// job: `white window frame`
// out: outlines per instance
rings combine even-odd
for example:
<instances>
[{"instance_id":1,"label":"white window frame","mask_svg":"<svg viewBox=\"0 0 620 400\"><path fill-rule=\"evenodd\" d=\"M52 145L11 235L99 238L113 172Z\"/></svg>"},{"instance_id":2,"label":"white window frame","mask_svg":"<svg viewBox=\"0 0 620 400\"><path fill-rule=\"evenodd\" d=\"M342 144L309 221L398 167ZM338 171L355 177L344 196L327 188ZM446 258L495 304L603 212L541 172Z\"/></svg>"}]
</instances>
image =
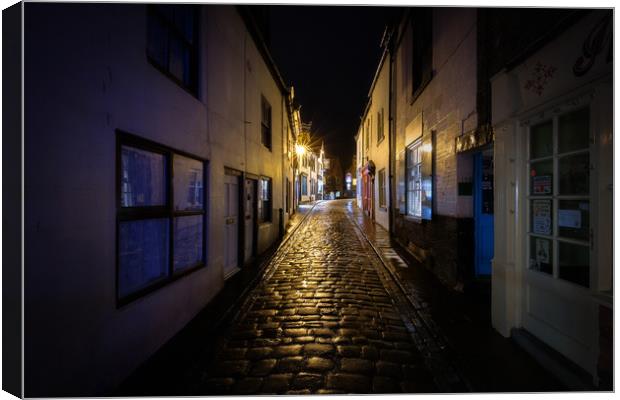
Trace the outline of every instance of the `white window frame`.
<instances>
[{"instance_id":1,"label":"white window frame","mask_svg":"<svg viewBox=\"0 0 620 400\"><path fill-rule=\"evenodd\" d=\"M587 104L578 104L566 109L561 109L561 112L545 113L538 118L529 122L526 129L525 150L526 157L525 186L526 191L525 202L526 215L525 228L526 233L524 244L526 251L525 267L530 271L539 275L585 291L597 290L598 286L596 278L598 265L594 262L596 258L593 249L593 234L596 222L596 199L593 185L597 175L592 172L594 150L592 145L593 129L593 111L591 105ZM559 161L562 157L589 153L590 174L588 195L559 195ZM558 141L559 118L565 115L585 108L589 108L589 145L587 149L575 150L559 154ZM584 240L562 237L559 233L558 209L560 200L583 200L589 202L589 240ZM589 279L588 286L560 278L559 251L559 244L562 242L588 247L589 253ZM532 163L551 160L553 164L552 195L532 195L531 190L530 172ZM552 121L552 155L531 159L531 128L549 121ZM538 237L550 240L552 244L552 269L551 274L534 269L530 264L531 256L531 237ZM551 200L552 204L551 216L552 220L551 236L532 232L532 213L531 206L532 200Z\"/></svg>"},{"instance_id":2,"label":"white window frame","mask_svg":"<svg viewBox=\"0 0 620 400\"><path fill-rule=\"evenodd\" d=\"M422 218L422 155L421 157L422 137L416 140L406 147L405 156L405 182L406 204L406 213L408 216L420 219ZM411 180L414 182L413 189L410 189L410 181L411 175L410 170L412 169L417 170L417 177ZM411 196L414 196L414 200L417 205L417 209L411 207L410 202ZM416 159L412 161L411 165L410 151L414 151L416 155ZM415 193L417 193L417 200L415 197ZM417 187L414 183L417 182Z\"/></svg>"}]
</instances>

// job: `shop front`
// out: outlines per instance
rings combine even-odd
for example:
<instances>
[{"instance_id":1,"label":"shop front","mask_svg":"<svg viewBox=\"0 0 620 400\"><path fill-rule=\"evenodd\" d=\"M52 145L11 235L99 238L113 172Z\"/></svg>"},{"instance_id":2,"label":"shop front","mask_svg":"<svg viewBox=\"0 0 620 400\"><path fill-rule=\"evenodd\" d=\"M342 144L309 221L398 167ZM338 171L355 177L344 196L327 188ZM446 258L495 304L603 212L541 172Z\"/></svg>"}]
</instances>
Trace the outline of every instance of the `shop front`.
<instances>
[{"instance_id":1,"label":"shop front","mask_svg":"<svg viewBox=\"0 0 620 400\"><path fill-rule=\"evenodd\" d=\"M611 46L610 13L607 9L592 12L552 41L511 69L500 72L492 80L495 167L495 253L492 265L492 319L494 327L507 337L517 329L527 331L589 374L595 386L612 368L605 360L611 347L604 338L610 334L604 317L611 313L613 301L612 289L613 101Z\"/></svg>"}]
</instances>

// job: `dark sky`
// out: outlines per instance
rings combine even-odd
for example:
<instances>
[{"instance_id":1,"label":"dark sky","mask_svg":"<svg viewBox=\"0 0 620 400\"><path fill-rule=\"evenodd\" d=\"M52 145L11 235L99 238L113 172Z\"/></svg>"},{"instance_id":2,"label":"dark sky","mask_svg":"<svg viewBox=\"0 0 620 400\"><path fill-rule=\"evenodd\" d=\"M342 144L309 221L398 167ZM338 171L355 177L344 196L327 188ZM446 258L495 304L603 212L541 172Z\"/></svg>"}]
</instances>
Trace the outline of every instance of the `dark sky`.
<instances>
[{"instance_id":1,"label":"dark sky","mask_svg":"<svg viewBox=\"0 0 620 400\"><path fill-rule=\"evenodd\" d=\"M301 105L302 121L312 121L313 139L324 138L328 157L340 157L343 169L349 168L355 150L354 138L381 53L380 43L387 20L399 10L392 7L354 6L269 6L270 49L286 83L294 86L296 98Z\"/></svg>"}]
</instances>

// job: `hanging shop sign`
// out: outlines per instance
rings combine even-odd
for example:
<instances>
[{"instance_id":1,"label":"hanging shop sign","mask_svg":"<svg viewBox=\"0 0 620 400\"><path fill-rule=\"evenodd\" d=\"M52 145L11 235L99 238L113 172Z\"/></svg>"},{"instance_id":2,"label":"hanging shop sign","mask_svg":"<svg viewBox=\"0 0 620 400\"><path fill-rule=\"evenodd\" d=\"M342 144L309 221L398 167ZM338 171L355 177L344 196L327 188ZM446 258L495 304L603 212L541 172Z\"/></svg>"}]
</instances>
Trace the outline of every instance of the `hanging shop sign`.
<instances>
[{"instance_id":1,"label":"hanging shop sign","mask_svg":"<svg viewBox=\"0 0 620 400\"><path fill-rule=\"evenodd\" d=\"M494 140L494 132L492 126L488 124L477 127L476 129L475 129L456 138L456 152L459 153L468 151L472 149L478 148L493 142Z\"/></svg>"}]
</instances>

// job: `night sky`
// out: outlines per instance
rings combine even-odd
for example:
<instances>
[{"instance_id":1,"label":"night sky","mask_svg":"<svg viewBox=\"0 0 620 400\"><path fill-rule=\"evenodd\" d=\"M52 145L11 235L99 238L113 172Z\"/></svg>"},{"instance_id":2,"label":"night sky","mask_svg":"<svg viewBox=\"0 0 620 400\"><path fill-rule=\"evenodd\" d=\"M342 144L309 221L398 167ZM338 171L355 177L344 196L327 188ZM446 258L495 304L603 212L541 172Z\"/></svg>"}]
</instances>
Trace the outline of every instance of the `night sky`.
<instances>
[{"instance_id":1,"label":"night sky","mask_svg":"<svg viewBox=\"0 0 620 400\"><path fill-rule=\"evenodd\" d=\"M343 169L349 168L355 150L354 138L367 100L367 96L381 55L380 44L384 29L391 16L398 13L399 9L392 7L357 6L269 6L270 50L286 83L294 86L296 99L301 105L301 115L304 122L312 121L312 131L313 143L320 145L320 139L324 138L328 157L340 157Z\"/></svg>"}]
</instances>

